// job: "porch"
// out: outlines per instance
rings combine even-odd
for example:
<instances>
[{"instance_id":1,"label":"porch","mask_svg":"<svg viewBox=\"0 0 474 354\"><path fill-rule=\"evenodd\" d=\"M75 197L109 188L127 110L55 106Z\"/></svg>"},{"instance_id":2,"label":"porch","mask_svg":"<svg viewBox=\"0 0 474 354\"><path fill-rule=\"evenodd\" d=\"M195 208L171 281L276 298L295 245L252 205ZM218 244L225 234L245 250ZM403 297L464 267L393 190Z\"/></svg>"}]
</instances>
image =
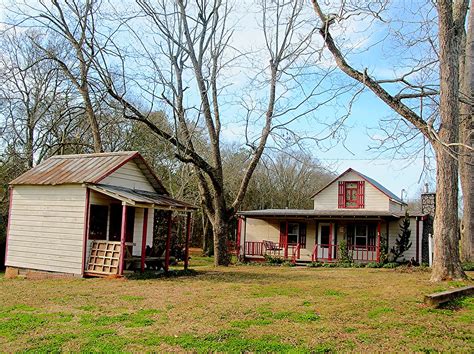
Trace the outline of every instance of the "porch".
<instances>
[{"instance_id":1,"label":"porch","mask_svg":"<svg viewBox=\"0 0 474 354\"><path fill-rule=\"evenodd\" d=\"M183 256L184 268L188 269L189 245L191 234L192 213L196 208L191 205L157 193L107 185L87 185L84 239L83 268L84 275L93 276L105 276L116 275L121 276L126 272L138 270L143 272L147 269L168 271L170 264L174 259L171 253L171 247L173 223L174 218L178 216L185 216L185 240ZM162 227L166 242L161 249L157 249L154 244L154 233L155 226ZM163 217L155 220L155 210L162 210Z\"/></svg>"}]
</instances>

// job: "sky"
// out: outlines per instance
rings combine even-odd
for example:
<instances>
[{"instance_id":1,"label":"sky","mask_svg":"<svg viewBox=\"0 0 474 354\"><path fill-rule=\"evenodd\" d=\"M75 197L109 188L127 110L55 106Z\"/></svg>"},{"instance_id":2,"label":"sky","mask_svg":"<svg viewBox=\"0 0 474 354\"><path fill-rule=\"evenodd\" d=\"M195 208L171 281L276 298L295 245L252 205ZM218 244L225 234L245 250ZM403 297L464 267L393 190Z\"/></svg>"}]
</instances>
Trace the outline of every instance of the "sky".
<instances>
[{"instance_id":1,"label":"sky","mask_svg":"<svg viewBox=\"0 0 474 354\"><path fill-rule=\"evenodd\" d=\"M345 134L344 141L326 141L319 144L309 144L305 146L312 155L331 171L339 174L351 167L373 178L397 195L401 195L401 191L405 189L408 200L417 198L425 183L429 183L431 189L434 189L434 173L424 173L422 157L409 158L404 154L385 153L380 156L381 151L368 150L374 143L373 138L381 136L380 130L375 129L381 120L397 116L372 93L365 90L353 104L351 114L345 123L343 130ZM332 32L335 38L340 41L342 51L350 47L352 53L347 57L355 67L360 70L367 68L369 73L386 78L393 77L396 72L401 72L404 68L399 65L397 57L392 55L397 50L394 43L388 45L382 40L386 34L387 27L374 25L366 19L350 19L342 25L335 24ZM247 97L245 93L250 77L269 62L261 50L265 43L261 28L262 17L251 0L235 0L234 4L238 10L232 20L235 27L231 45L241 48L251 48L255 53L253 59L262 63L262 67L253 67L247 63L226 73L231 79L232 84L223 96L224 100L236 96L239 91L244 91L239 98L245 100L260 99L264 101L265 93L260 92L258 87L249 87ZM315 112L295 121L291 126L294 130L302 132L308 136L317 136L321 134L322 124L333 121L337 114L344 111L354 91L343 95L335 102L324 105ZM226 118L221 138L228 143L243 143L243 134L245 127L242 122L242 111L230 102L228 107L223 107L223 114ZM323 69L334 68L334 62L327 52L315 64ZM315 16L308 3L307 17L310 21L305 25L308 29L313 26ZM391 14L394 18L405 15L396 5ZM342 79L346 84L352 81L336 70L335 75ZM293 97L289 94L283 99L298 101L298 90ZM416 8L417 1L400 1L393 4L407 3ZM317 96L309 104L317 104L325 98ZM258 132L260 127L256 116L253 129ZM304 89L308 90L311 84L303 84ZM309 75L309 82L318 76ZM316 39L315 48L319 47ZM0 5L6 1L0 0ZM396 27L396 21L391 26Z\"/></svg>"}]
</instances>

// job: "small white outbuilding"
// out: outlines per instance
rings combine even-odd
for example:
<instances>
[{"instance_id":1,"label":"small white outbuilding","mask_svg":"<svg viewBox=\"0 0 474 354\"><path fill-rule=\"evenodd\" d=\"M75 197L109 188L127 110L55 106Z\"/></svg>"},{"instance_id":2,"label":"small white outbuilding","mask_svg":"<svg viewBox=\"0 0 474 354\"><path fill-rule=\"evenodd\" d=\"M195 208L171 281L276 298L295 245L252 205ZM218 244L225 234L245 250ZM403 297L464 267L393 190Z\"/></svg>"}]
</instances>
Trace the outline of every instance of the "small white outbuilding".
<instances>
[{"instance_id":1,"label":"small white outbuilding","mask_svg":"<svg viewBox=\"0 0 474 354\"><path fill-rule=\"evenodd\" d=\"M167 248L164 257L166 271L170 260L169 241L171 234L171 214L175 212L187 214L186 250L189 242L191 217L194 206L171 198L165 188L141 155L137 151L123 152L53 156L17 178L10 183L10 201L5 262L7 274L15 275L32 270L70 274L78 276L93 275L122 275L127 264L141 263L141 271L145 268L146 247L153 244L153 222L168 222ZM167 210L165 220L154 220L154 209Z\"/></svg>"}]
</instances>

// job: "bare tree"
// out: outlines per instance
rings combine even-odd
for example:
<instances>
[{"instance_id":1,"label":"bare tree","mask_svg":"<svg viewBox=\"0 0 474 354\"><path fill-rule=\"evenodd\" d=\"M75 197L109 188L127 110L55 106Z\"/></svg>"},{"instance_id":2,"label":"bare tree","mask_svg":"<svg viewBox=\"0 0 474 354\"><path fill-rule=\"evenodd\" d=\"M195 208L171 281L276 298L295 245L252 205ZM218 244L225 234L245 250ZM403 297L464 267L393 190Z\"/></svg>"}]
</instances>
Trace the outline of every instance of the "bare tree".
<instances>
[{"instance_id":1,"label":"bare tree","mask_svg":"<svg viewBox=\"0 0 474 354\"><path fill-rule=\"evenodd\" d=\"M472 192L474 188L474 160L472 150L467 147L474 146L474 134L473 115L474 93L474 20L473 4L471 0L466 37L461 53L460 68L460 93L461 97L460 104L460 141L462 144L460 148L459 170L463 199L463 214L461 226L461 259L466 262L470 261L474 261L474 200Z\"/></svg>"},{"instance_id":2,"label":"bare tree","mask_svg":"<svg viewBox=\"0 0 474 354\"><path fill-rule=\"evenodd\" d=\"M94 99L94 91L98 89L94 82L93 63L99 59L104 48L100 43L100 34L97 30L96 15L101 2L94 0L71 0L63 3L56 0L49 1L41 0L34 5L27 2L8 9L10 18L9 23L12 27L29 28L35 28L50 39L50 43L46 44L39 41L34 41L35 45L41 50L46 58L54 62L64 73L81 95L87 120L92 134L94 151L98 152L102 151L101 139L99 126Z\"/></svg>"},{"instance_id":3,"label":"bare tree","mask_svg":"<svg viewBox=\"0 0 474 354\"><path fill-rule=\"evenodd\" d=\"M319 29L320 34L340 69L349 76L362 84L369 89L392 109L418 129L431 144L435 152L437 164L437 206L435 218L435 252L432 276L433 281L465 277L460 264L457 228L457 181L458 175L457 168L457 155L459 123L459 111L457 102L459 97L459 52L461 35L464 25L469 1L455 1L454 5L449 1L437 1L439 47L440 89L439 95L440 105L440 123L437 129L433 126L433 121L427 121L407 105L404 100L430 96L438 93L414 87L407 93L401 92L394 95L382 85L391 82L406 83L405 77L388 81L378 80L370 76L366 70L362 72L355 69L347 60L336 44L329 29L341 15L347 15L342 7L341 13L329 15L323 12L318 0L312 0L313 8L321 22ZM370 4L364 8L357 7L358 14L364 11L369 14L380 18L379 12ZM382 2L378 6L379 11L384 8Z\"/></svg>"},{"instance_id":4,"label":"bare tree","mask_svg":"<svg viewBox=\"0 0 474 354\"><path fill-rule=\"evenodd\" d=\"M317 90L320 83L308 85L303 83L303 73L308 78L311 74L305 73L313 31L308 33L303 1L259 1L264 50L254 56L261 57L264 52L268 62L252 79L252 87L246 87L241 95L243 114L235 109L232 114L241 115L246 124L246 161L235 173L240 179L236 193L231 201L226 200L228 188L223 167L222 144L222 132L228 113L224 113L226 92L235 101L239 93L229 90L231 83L225 80L229 69L236 69L238 60L250 60L244 51L236 49L233 42L232 9L229 2L220 0L190 1L162 1L156 4L143 0L137 0L140 10L140 24L147 29L146 34L135 31L138 26L129 25L134 34L134 39L142 43L142 54L135 65L141 65L141 73L151 73L152 78L134 85L149 94L149 106L164 103L173 118L175 131L169 132L151 122L140 106L136 106L130 97L131 75L114 75L111 68L103 72L109 94L123 105L127 117L144 123L155 133L175 146L176 157L183 162L192 164L197 177L201 201L205 214L212 224L216 266L230 263L226 245L231 221L243 201L253 174L269 141L275 142L271 135L279 130L289 131L288 124L300 117L313 112L323 103L339 93L347 92L348 88L340 88L329 97L330 88L326 87L324 96ZM204 152L196 143L194 137L196 130L203 128L210 146ZM122 54L119 58L125 63L127 58ZM123 81L118 85L116 77L121 77ZM317 95L321 95L319 102L314 102ZM246 95L252 88L254 96ZM147 65L143 64L143 58L147 58ZM154 48L149 44L153 42L157 44ZM326 76L321 74L319 80Z\"/></svg>"}]
</instances>

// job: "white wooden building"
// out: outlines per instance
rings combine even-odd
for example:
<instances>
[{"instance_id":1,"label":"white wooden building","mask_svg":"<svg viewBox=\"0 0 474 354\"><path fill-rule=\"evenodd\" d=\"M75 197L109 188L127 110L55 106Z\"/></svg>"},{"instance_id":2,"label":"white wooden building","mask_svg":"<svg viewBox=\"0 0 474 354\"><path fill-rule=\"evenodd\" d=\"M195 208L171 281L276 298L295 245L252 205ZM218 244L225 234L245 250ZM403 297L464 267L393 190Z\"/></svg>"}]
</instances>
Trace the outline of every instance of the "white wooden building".
<instances>
[{"instance_id":1,"label":"white wooden building","mask_svg":"<svg viewBox=\"0 0 474 354\"><path fill-rule=\"evenodd\" d=\"M246 260L262 260L266 255L283 257L295 261L307 262L311 261L332 262L338 260L338 245L343 239L346 243L349 253L356 262L380 262L381 238L388 240L389 249L394 246L400 230L400 222L404 218L407 205L403 200L370 177L350 168L313 195L314 205L313 209L273 209L242 211L238 213L239 217L237 240L239 256ZM417 212L410 215L411 241L413 246L402 255L407 260L422 261L422 254L427 254L427 244L422 239L426 233L424 229L429 219L427 213Z\"/></svg>"},{"instance_id":2,"label":"white wooden building","mask_svg":"<svg viewBox=\"0 0 474 354\"><path fill-rule=\"evenodd\" d=\"M153 246L153 222L171 222L171 212L187 213L188 232L191 212L197 208L189 204L170 198L165 188L141 155L136 151L93 154L53 156L17 178L10 183L10 201L5 262L7 273L15 275L28 270L33 270L71 274L79 276L99 274L123 274L126 259L140 258L142 271L144 267L146 246ZM167 220L154 220L154 209L169 210ZM169 263L169 240L167 240L167 259ZM99 264L90 265L91 260Z\"/></svg>"}]
</instances>

